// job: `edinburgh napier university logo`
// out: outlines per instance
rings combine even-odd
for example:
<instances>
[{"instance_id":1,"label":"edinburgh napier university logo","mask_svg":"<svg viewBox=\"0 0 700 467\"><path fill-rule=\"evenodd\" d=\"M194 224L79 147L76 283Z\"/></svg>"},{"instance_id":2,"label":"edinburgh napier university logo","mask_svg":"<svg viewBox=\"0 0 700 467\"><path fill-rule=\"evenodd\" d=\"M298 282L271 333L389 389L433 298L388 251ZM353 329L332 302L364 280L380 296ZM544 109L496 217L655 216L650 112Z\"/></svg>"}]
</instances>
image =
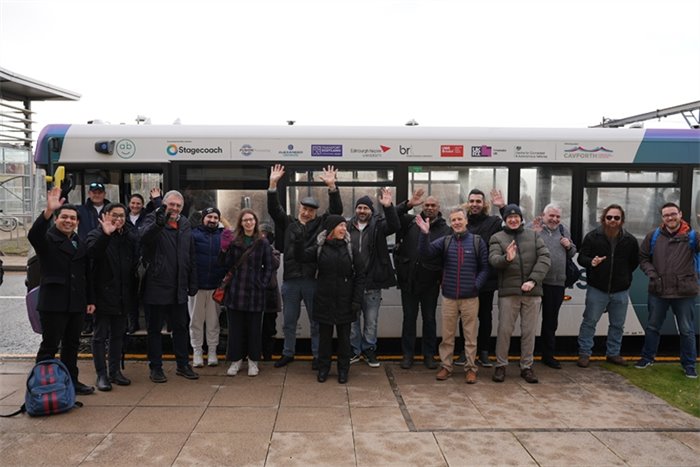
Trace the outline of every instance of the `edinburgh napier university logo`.
<instances>
[{"instance_id":1,"label":"edinburgh napier university logo","mask_svg":"<svg viewBox=\"0 0 700 467\"><path fill-rule=\"evenodd\" d=\"M440 145L440 157L464 157L464 145Z\"/></svg>"},{"instance_id":2,"label":"edinburgh napier university logo","mask_svg":"<svg viewBox=\"0 0 700 467\"><path fill-rule=\"evenodd\" d=\"M471 157L492 157L492 146L483 145L481 146L472 146L471 149Z\"/></svg>"},{"instance_id":3,"label":"edinburgh napier university logo","mask_svg":"<svg viewBox=\"0 0 700 467\"><path fill-rule=\"evenodd\" d=\"M343 145L321 144L312 145L311 146L311 157L343 157Z\"/></svg>"}]
</instances>

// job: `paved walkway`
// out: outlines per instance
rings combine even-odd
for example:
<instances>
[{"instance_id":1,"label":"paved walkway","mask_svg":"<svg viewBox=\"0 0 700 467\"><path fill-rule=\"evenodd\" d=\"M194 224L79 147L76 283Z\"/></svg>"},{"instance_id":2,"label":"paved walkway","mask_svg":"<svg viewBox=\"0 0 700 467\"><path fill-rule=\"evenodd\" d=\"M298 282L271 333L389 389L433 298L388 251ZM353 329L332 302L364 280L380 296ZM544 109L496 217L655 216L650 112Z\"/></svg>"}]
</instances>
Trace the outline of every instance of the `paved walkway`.
<instances>
[{"instance_id":1,"label":"paved walkway","mask_svg":"<svg viewBox=\"0 0 700 467\"><path fill-rule=\"evenodd\" d=\"M128 362L124 373L134 380L133 385L79 398L85 405L66 414L44 418L21 416L0 420L0 465L37 465L45 463L67 466L82 465L403 465L429 466L488 465L700 465L700 420L678 410L657 398L628 384L624 379L595 365L583 370L568 362L560 372L536 365L541 384L529 385L517 376L516 366L511 364L506 382L498 385L490 380L491 371L484 371L477 385L465 385L461 368L449 381L437 382L433 372L420 365L405 371L393 362L374 370L363 364L353 365L348 385L338 385L334 375L324 384L318 384L308 362L298 361L283 369L274 369L271 363L262 363L260 376L251 378L243 374L232 378L225 376L226 366L202 369L199 381L189 381L175 375L173 362L166 363L167 384L151 384L145 362ZM23 402L25 379L32 362L0 360L0 411L7 414ZM90 360L80 361L83 382L92 382L94 371Z\"/></svg>"}]
</instances>

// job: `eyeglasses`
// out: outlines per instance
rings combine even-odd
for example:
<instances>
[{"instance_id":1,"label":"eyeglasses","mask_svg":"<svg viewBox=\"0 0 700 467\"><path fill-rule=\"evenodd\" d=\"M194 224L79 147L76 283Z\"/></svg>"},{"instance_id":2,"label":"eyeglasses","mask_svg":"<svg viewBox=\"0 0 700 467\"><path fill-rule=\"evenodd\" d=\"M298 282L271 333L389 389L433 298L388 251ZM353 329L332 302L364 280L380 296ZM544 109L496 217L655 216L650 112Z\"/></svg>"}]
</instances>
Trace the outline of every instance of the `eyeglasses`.
<instances>
[{"instance_id":1,"label":"eyeglasses","mask_svg":"<svg viewBox=\"0 0 700 467\"><path fill-rule=\"evenodd\" d=\"M665 214L662 215L663 218L673 218L678 216L680 214L676 212L673 213Z\"/></svg>"},{"instance_id":2,"label":"eyeglasses","mask_svg":"<svg viewBox=\"0 0 700 467\"><path fill-rule=\"evenodd\" d=\"M256 220L253 218L244 218L246 219L242 219L241 222L247 223L248 222L253 222Z\"/></svg>"},{"instance_id":3,"label":"eyeglasses","mask_svg":"<svg viewBox=\"0 0 700 467\"><path fill-rule=\"evenodd\" d=\"M124 219L125 217L125 215L123 214L110 213L111 217L117 219Z\"/></svg>"},{"instance_id":4,"label":"eyeglasses","mask_svg":"<svg viewBox=\"0 0 700 467\"><path fill-rule=\"evenodd\" d=\"M619 221L621 220L621 216L606 215L605 218L605 219L609 221L612 220Z\"/></svg>"}]
</instances>

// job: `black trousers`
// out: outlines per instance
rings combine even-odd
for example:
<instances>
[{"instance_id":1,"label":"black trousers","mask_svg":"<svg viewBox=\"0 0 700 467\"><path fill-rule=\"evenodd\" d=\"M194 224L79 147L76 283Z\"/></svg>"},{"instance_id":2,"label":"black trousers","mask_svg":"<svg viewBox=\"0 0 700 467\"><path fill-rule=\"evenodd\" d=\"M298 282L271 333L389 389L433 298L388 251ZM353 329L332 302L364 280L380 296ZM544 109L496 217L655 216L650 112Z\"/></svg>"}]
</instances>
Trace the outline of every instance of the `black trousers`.
<instances>
[{"instance_id":1,"label":"black trousers","mask_svg":"<svg viewBox=\"0 0 700 467\"><path fill-rule=\"evenodd\" d=\"M403 357L412 358L415 354L415 348L417 320L418 313L420 308L422 319L422 355L426 358L431 359L436 353L437 346L436 327L436 311L440 288L438 283L416 295L408 290L401 290L401 296L403 313L402 334L401 341Z\"/></svg>"},{"instance_id":2,"label":"black trousers","mask_svg":"<svg viewBox=\"0 0 700 467\"><path fill-rule=\"evenodd\" d=\"M277 313L270 313L266 312L263 313L262 330L262 353L264 358L271 358L274 350L274 337L277 333L276 328Z\"/></svg>"},{"instance_id":3,"label":"black trousers","mask_svg":"<svg viewBox=\"0 0 700 467\"><path fill-rule=\"evenodd\" d=\"M333 349L333 331L335 326L337 332L338 346L338 371L348 372L350 367L350 360L352 356L352 350L350 340L350 336L352 323L336 324L319 323L319 351L318 355L319 371L330 371Z\"/></svg>"},{"instance_id":4,"label":"black trousers","mask_svg":"<svg viewBox=\"0 0 700 467\"><path fill-rule=\"evenodd\" d=\"M228 323L227 360L232 362L240 360L247 356L249 360L256 361L261 361L262 343L262 312L251 312L234 310L227 307L226 311Z\"/></svg>"},{"instance_id":5,"label":"black trousers","mask_svg":"<svg viewBox=\"0 0 700 467\"><path fill-rule=\"evenodd\" d=\"M93 355L93 360L97 376L101 376L107 375L107 368L109 371L109 375L114 375L120 370L120 362L123 351L124 337L127 326L127 316L96 313L94 317L94 330L92 343ZM106 350L107 340L109 345L108 356L109 366L106 365Z\"/></svg>"},{"instance_id":6,"label":"black trousers","mask_svg":"<svg viewBox=\"0 0 700 467\"><path fill-rule=\"evenodd\" d=\"M555 354L555 336L558 325L558 317L560 308L563 302L566 287L543 284L542 311L542 320L540 336L540 350L542 358L552 358Z\"/></svg>"},{"instance_id":7,"label":"black trousers","mask_svg":"<svg viewBox=\"0 0 700 467\"><path fill-rule=\"evenodd\" d=\"M39 311L40 319L42 327L42 340L36 358L36 362L53 359L58 351L60 344L60 359L66 366L74 383L78 382L78 375L77 358L79 347L79 341L84 321L84 313L80 312L45 312Z\"/></svg>"},{"instance_id":8,"label":"black trousers","mask_svg":"<svg viewBox=\"0 0 700 467\"><path fill-rule=\"evenodd\" d=\"M159 305L149 305L148 338L148 355L150 368L162 368L162 337L161 333L164 320L166 319L171 326L172 332L173 350L175 354L177 365L180 368L186 367L189 363L188 345L189 339L189 330L187 324L189 315L187 303L181 304Z\"/></svg>"}]
</instances>

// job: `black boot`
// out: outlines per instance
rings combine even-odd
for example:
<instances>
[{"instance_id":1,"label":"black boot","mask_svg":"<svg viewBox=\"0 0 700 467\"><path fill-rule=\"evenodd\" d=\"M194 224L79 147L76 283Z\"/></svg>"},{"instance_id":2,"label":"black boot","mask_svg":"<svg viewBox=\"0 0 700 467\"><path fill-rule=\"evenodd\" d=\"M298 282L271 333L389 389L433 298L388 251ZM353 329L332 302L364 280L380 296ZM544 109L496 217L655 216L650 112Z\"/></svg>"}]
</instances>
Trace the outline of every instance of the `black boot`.
<instances>
[{"instance_id":1,"label":"black boot","mask_svg":"<svg viewBox=\"0 0 700 467\"><path fill-rule=\"evenodd\" d=\"M324 383L327 379L329 373L328 369L321 369L318 371L317 380L320 383Z\"/></svg>"},{"instance_id":2,"label":"black boot","mask_svg":"<svg viewBox=\"0 0 700 467\"><path fill-rule=\"evenodd\" d=\"M348 370L339 370L338 373L338 382L341 384L346 384L348 381Z\"/></svg>"},{"instance_id":3,"label":"black boot","mask_svg":"<svg viewBox=\"0 0 700 467\"><path fill-rule=\"evenodd\" d=\"M118 385L123 386L129 385L131 384L131 380L125 377L121 372L122 371L117 371L112 373L109 379L111 383L114 383Z\"/></svg>"},{"instance_id":4,"label":"black boot","mask_svg":"<svg viewBox=\"0 0 700 467\"><path fill-rule=\"evenodd\" d=\"M96 385L97 389L100 391L109 391L113 388L107 376L103 374L97 376Z\"/></svg>"}]
</instances>

